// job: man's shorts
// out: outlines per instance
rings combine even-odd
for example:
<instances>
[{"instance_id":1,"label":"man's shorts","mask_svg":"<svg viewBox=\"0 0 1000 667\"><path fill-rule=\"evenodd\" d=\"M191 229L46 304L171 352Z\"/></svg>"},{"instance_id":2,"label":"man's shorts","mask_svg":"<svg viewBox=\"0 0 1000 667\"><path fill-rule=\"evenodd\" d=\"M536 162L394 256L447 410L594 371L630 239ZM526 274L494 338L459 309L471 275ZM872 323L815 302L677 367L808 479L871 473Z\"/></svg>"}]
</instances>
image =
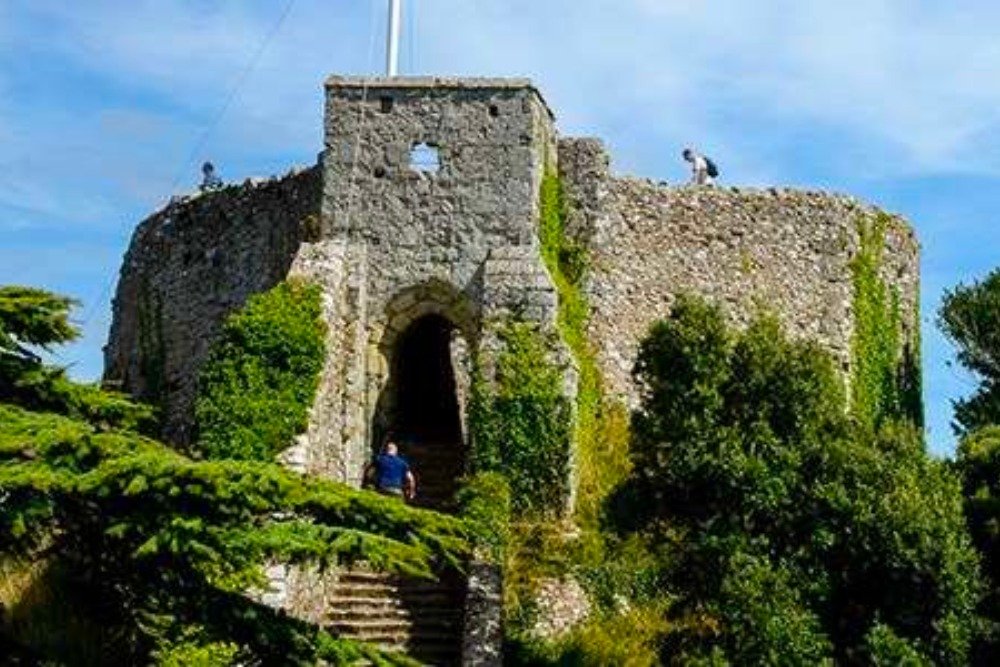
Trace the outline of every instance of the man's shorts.
<instances>
[{"instance_id":1,"label":"man's shorts","mask_svg":"<svg viewBox=\"0 0 1000 667\"><path fill-rule=\"evenodd\" d=\"M404 493L402 488L398 487L378 487L378 492L383 495L399 497L403 497Z\"/></svg>"}]
</instances>

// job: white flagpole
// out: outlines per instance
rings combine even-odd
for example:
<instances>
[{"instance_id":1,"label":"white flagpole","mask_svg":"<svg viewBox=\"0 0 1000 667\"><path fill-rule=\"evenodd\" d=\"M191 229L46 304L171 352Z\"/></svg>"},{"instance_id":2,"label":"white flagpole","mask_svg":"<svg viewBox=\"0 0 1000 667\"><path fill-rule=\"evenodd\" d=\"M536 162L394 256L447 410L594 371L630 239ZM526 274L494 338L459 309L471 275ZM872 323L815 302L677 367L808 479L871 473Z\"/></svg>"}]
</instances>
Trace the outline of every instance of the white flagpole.
<instances>
[{"instance_id":1,"label":"white flagpole","mask_svg":"<svg viewBox=\"0 0 1000 667\"><path fill-rule=\"evenodd\" d=\"M398 61L401 13L401 4L402 0L389 0L389 14L387 40L387 49L386 76L391 77L397 76L398 72Z\"/></svg>"}]
</instances>

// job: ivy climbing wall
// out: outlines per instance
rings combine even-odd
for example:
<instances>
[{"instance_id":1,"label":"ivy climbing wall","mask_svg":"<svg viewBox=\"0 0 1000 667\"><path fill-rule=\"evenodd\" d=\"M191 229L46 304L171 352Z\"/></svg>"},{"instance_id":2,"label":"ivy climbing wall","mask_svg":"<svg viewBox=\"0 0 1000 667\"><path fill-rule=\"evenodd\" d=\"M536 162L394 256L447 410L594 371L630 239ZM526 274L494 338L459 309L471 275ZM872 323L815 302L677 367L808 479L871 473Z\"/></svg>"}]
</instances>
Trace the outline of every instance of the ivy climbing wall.
<instances>
[{"instance_id":1,"label":"ivy climbing wall","mask_svg":"<svg viewBox=\"0 0 1000 667\"><path fill-rule=\"evenodd\" d=\"M873 392L874 376L885 379L889 367L910 364L908 397L887 398L890 403L908 402L910 415L919 412L918 359L919 246L908 223L847 196L800 190L672 187L646 179L612 177L608 157L598 141L575 139L560 142L560 163L563 185L569 205L567 229L589 248L589 270L586 288L592 312L588 333L598 353L600 366L611 392L635 400L630 374L638 342L653 321L665 315L678 292L691 291L720 303L738 325L762 308L776 313L794 335L819 340L834 354L852 383L861 372L865 391ZM875 358L879 369L873 370L863 362Z\"/></svg>"}]
</instances>

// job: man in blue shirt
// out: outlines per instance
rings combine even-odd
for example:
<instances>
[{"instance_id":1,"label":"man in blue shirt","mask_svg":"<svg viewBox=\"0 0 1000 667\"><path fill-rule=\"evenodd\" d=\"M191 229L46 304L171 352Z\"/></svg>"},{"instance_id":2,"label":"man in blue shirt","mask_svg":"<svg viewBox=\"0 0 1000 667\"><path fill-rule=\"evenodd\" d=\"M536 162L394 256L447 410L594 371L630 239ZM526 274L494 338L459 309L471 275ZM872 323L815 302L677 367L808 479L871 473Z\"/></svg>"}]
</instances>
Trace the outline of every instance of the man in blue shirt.
<instances>
[{"instance_id":1,"label":"man in blue shirt","mask_svg":"<svg viewBox=\"0 0 1000 667\"><path fill-rule=\"evenodd\" d=\"M371 463L367 466L364 475L367 480L374 471L376 491L385 495L401 497L411 501L415 495L416 489L415 479L406 460L398 454L398 449L395 443L389 441L385 446L382 453Z\"/></svg>"}]
</instances>

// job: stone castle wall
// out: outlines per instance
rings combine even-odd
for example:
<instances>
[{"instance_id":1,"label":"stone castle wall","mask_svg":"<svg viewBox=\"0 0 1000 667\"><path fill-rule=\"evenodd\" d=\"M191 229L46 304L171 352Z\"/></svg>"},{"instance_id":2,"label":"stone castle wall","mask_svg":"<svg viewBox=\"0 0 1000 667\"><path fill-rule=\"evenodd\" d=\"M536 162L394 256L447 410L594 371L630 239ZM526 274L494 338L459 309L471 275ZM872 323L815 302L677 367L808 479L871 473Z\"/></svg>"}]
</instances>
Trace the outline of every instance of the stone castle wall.
<instances>
[{"instance_id":1,"label":"stone castle wall","mask_svg":"<svg viewBox=\"0 0 1000 667\"><path fill-rule=\"evenodd\" d=\"M319 222L320 170L313 168L291 173L284 178L254 181L174 201L142 222L136 229L122 267L113 306L113 321L105 356L105 381L163 409L165 439L183 445L190 439L197 373L226 315L240 307L249 296L272 287L286 277L305 231Z\"/></svg>"},{"instance_id":2,"label":"stone castle wall","mask_svg":"<svg viewBox=\"0 0 1000 667\"><path fill-rule=\"evenodd\" d=\"M761 309L776 313L793 335L820 341L849 371L853 316L853 283L850 262L859 250L858 219L876 211L849 197L807 191L663 186L648 180L611 177L606 153L595 140L572 140L560 145L561 169L571 209L570 231L590 245L592 268L587 286L593 311L589 331L611 390L634 400L635 396L630 376L639 342L654 321L666 315L675 296L683 291L700 294L721 305L736 323L744 323ZM883 280L899 292L906 339L915 341L920 249L911 230L901 219L887 229L883 259Z\"/></svg>"}]
</instances>

